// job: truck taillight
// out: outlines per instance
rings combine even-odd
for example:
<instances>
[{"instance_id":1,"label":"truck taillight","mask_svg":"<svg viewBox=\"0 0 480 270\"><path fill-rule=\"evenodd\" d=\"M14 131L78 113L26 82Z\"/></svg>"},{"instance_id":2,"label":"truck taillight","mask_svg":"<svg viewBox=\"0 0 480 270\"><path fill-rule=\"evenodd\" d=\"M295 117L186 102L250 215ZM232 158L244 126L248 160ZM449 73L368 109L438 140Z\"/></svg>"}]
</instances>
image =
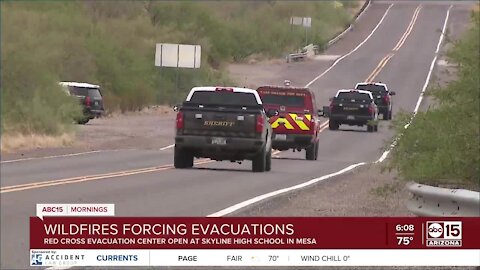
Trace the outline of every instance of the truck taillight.
<instances>
[{"instance_id":1,"label":"truck taillight","mask_svg":"<svg viewBox=\"0 0 480 270\"><path fill-rule=\"evenodd\" d=\"M261 115L257 115L256 120L256 132L258 133L262 133L264 126L264 117Z\"/></svg>"},{"instance_id":2,"label":"truck taillight","mask_svg":"<svg viewBox=\"0 0 480 270\"><path fill-rule=\"evenodd\" d=\"M373 115L375 110L373 105L371 103L368 108L369 113Z\"/></svg>"},{"instance_id":3,"label":"truck taillight","mask_svg":"<svg viewBox=\"0 0 480 270\"><path fill-rule=\"evenodd\" d=\"M178 112L176 118L176 128L179 129L183 129L184 127L184 117L183 112Z\"/></svg>"},{"instance_id":4,"label":"truck taillight","mask_svg":"<svg viewBox=\"0 0 480 270\"><path fill-rule=\"evenodd\" d=\"M333 110L333 106L334 108L333 102L329 105L329 109L331 113Z\"/></svg>"},{"instance_id":5,"label":"truck taillight","mask_svg":"<svg viewBox=\"0 0 480 270\"><path fill-rule=\"evenodd\" d=\"M86 96L85 100L85 104L88 108L91 104L91 100L90 96Z\"/></svg>"},{"instance_id":6,"label":"truck taillight","mask_svg":"<svg viewBox=\"0 0 480 270\"><path fill-rule=\"evenodd\" d=\"M385 103L389 103L390 101L390 97L391 96L387 95L383 97Z\"/></svg>"}]
</instances>

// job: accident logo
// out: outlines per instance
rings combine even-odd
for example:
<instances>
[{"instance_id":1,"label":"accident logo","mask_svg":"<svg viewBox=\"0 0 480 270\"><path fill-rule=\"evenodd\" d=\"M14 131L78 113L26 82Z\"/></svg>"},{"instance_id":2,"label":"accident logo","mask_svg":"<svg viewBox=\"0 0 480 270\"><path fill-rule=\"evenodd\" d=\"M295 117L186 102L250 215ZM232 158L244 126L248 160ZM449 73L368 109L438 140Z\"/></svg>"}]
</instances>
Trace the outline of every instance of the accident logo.
<instances>
[{"instance_id":1,"label":"accident logo","mask_svg":"<svg viewBox=\"0 0 480 270\"><path fill-rule=\"evenodd\" d=\"M43 264L43 254L38 254L38 253L36 254L31 254L31 266L42 266Z\"/></svg>"},{"instance_id":2,"label":"accident logo","mask_svg":"<svg viewBox=\"0 0 480 270\"><path fill-rule=\"evenodd\" d=\"M426 242L426 246L431 247L462 247L462 221L428 221L425 228Z\"/></svg>"}]
</instances>

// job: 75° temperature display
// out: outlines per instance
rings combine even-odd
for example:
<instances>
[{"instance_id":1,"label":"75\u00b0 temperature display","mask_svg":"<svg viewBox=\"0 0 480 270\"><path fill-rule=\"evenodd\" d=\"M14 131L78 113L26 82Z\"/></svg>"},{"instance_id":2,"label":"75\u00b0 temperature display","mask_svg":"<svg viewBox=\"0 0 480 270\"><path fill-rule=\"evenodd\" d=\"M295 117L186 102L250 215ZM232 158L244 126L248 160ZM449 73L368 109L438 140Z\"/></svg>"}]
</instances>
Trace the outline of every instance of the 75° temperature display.
<instances>
[{"instance_id":1,"label":"75\u00b0 temperature display","mask_svg":"<svg viewBox=\"0 0 480 270\"><path fill-rule=\"evenodd\" d=\"M405 247L410 245L414 239L415 235L415 226L412 224L396 224L395 227L395 234L396 242L397 246L405 246Z\"/></svg>"}]
</instances>

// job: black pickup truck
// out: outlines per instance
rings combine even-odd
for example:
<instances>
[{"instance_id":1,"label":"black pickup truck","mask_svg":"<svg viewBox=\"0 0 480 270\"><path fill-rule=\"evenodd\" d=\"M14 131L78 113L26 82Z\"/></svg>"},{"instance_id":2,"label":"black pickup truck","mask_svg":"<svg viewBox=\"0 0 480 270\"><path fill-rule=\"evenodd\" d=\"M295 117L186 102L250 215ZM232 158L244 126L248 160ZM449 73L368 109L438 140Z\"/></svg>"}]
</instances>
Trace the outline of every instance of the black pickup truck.
<instances>
[{"instance_id":1,"label":"black pickup truck","mask_svg":"<svg viewBox=\"0 0 480 270\"><path fill-rule=\"evenodd\" d=\"M323 109L324 115L329 117L329 130L337 130L341 124L346 124L352 126L362 126L367 125L367 131L370 132L378 131L378 110L370 91L356 90L339 90L333 99L332 97L330 106Z\"/></svg>"},{"instance_id":2,"label":"black pickup truck","mask_svg":"<svg viewBox=\"0 0 480 270\"><path fill-rule=\"evenodd\" d=\"M189 93L185 102L177 108L176 129L174 163L175 168L192 168L194 158L208 158L219 161L228 160L235 162L245 160L252 160L252 171L257 172L270 171L271 167L272 137L272 130L258 93L254 90L243 88L209 87L194 87Z\"/></svg>"},{"instance_id":3,"label":"black pickup truck","mask_svg":"<svg viewBox=\"0 0 480 270\"><path fill-rule=\"evenodd\" d=\"M382 83L368 82L363 83L357 83L355 89L360 90L371 91L374 101L378 108L379 112L382 116L384 120L391 120L392 118L393 107L392 96L396 95L395 91L389 91L386 84Z\"/></svg>"}]
</instances>

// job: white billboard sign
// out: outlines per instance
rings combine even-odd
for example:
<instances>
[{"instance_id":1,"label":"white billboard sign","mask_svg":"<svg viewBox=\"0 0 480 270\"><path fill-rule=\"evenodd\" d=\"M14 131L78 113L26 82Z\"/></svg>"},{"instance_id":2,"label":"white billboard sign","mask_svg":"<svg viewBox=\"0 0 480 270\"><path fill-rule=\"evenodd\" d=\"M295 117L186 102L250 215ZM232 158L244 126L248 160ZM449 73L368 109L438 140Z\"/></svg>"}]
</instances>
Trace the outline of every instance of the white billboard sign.
<instances>
[{"instance_id":1,"label":"white billboard sign","mask_svg":"<svg viewBox=\"0 0 480 270\"><path fill-rule=\"evenodd\" d=\"M290 20L290 24L295 25L300 25L304 27L311 27L311 21L312 21L311 17L291 17Z\"/></svg>"},{"instance_id":2,"label":"white billboard sign","mask_svg":"<svg viewBox=\"0 0 480 270\"><path fill-rule=\"evenodd\" d=\"M303 21L303 18L301 17L291 17L290 20L290 24L295 25L302 25Z\"/></svg>"},{"instance_id":3,"label":"white billboard sign","mask_svg":"<svg viewBox=\"0 0 480 270\"><path fill-rule=\"evenodd\" d=\"M162 67L168 67L191 68L199 68L201 63L201 45L171 44L167 43L156 43L155 66Z\"/></svg>"},{"instance_id":4,"label":"white billboard sign","mask_svg":"<svg viewBox=\"0 0 480 270\"><path fill-rule=\"evenodd\" d=\"M304 16L302 25L305 27L311 27L311 17L305 17Z\"/></svg>"}]
</instances>

